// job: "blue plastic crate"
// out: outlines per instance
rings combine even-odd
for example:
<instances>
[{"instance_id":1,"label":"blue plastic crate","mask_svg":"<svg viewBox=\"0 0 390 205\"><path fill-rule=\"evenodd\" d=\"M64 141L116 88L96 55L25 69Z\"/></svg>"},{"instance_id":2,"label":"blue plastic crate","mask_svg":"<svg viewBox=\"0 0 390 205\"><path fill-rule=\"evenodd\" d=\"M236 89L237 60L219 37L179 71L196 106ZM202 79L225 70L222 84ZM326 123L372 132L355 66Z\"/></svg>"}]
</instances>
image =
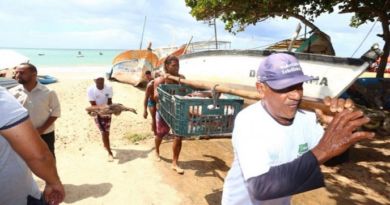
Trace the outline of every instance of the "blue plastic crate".
<instances>
[{"instance_id":1,"label":"blue plastic crate","mask_svg":"<svg viewBox=\"0 0 390 205\"><path fill-rule=\"evenodd\" d=\"M193 136L213 136L227 134L231 133L233 129L234 121L236 114L242 109L243 101L242 99L215 99L191 97L185 96L194 91L190 86L171 84L163 84L158 87L159 101L160 105L159 109L159 113L170 127L175 135L186 137Z\"/></svg>"}]
</instances>

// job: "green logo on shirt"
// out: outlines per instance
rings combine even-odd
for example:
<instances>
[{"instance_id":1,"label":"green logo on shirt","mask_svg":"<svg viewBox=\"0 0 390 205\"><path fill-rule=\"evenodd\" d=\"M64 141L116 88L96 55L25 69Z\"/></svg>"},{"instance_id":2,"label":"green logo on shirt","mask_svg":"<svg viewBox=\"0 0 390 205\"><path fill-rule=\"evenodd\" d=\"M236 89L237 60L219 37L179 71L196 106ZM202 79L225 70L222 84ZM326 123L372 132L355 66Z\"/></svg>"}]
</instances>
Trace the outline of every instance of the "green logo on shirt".
<instances>
[{"instance_id":1,"label":"green logo on shirt","mask_svg":"<svg viewBox=\"0 0 390 205\"><path fill-rule=\"evenodd\" d=\"M299 145L299 150L298 151L299 155L301 155L307 151L308 151L308 144L306 143L302 144Z\"/></svg>"}]
</instances>

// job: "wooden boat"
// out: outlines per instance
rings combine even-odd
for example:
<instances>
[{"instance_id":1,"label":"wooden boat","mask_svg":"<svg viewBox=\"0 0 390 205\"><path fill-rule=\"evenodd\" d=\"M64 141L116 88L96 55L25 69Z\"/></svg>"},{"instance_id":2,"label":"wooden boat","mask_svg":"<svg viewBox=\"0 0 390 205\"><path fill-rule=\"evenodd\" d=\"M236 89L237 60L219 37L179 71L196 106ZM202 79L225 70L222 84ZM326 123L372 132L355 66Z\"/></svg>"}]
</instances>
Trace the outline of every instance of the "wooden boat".
<instances>
[{"instance_id":1,"label":"wooden boat","mask_svg":"<svg viewBox=\"0 0 390 205\"><path fill-rule=\"evenodd\" d=\"M152 52L148 50L129 50L124 52L123 52L114 58L113 65L111 69L111 73L108 74L109 79L113 79L136 86L138 86L145 82L146 82L145 73L146 70L154 71L157 66L159 60L157 56Z\"/></svg>"}]
</instances>

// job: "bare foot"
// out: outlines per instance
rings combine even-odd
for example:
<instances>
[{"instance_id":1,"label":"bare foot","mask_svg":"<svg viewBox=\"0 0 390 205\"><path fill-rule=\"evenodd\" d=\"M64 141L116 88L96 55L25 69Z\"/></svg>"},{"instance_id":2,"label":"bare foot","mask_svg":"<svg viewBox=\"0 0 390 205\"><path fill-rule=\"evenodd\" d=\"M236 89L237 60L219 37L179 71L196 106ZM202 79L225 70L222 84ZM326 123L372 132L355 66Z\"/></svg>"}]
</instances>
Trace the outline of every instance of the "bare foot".
<instances>
[{"instance_id":1,"label":"bare foot","mask_svg":"<svg viewBox=\"0 0 390 205\"><path fill-rule=\"evenodd\" d=\"M171 168L179 174L184 174L184 170L182 169L178 166L173 166L173 164Z\"/></svg>"},{"instance_id":2,"label":"bare foot","mask_svg":"<svg viewBox=\"0 0 390 205\"><path fill-rule=\"evenodd\" d=\"M157 154L155 154L155 161L160 162L161 161L161 157Z\"/></svg>"},{"instance_id":3,"label":"bare foot","mask_svg":"<svg viewBox=\"0 0 390 205\"><path fill-rule=\"evenodd\" d=\"M113 162L114 160L114 159L113 155L108 155L108 162Z\"/></svg>"}]
</instances>

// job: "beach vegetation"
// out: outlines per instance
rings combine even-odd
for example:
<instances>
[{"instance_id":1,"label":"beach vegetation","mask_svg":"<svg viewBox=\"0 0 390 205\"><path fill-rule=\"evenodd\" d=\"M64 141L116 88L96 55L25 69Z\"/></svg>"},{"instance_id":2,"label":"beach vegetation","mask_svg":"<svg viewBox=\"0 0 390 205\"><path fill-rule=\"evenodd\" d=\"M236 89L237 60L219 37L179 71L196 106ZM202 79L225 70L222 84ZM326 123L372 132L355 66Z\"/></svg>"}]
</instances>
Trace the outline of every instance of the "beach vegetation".
<instances>
[{"instance_id":1,"label":"beach vegetation","mask_svg":"<svg viewBox=\"0 0 390 205\"><path fill-rule=\"evenodd\" d=\"M131 132L133 133L126 133L124 136L125 139L130 141L132 143L137 143L146 139L153 137L153 135L149 133L135 133Z\"/></svg>"},{"instance_id":2,"label":"beach vegetation","mask_svg":"<svg viewBox=\"0 0 390 205\"><path fill-rule=\"evenodd\" d=\"M383 54L378 68L377 77L383 78L387 60L390 50L390 34L389 30L390 16L390 0L308 0L242 0L238 1L232 0L185 0L187 6L191 8L190 14L198 20L210 20L216 18L221 19L225 24L225 29L234 34L243 30L249 25L255 25L270 18L279 17L287 19L291 17L297 19L320 35L327 35L322 31L313 23L315 18L325 13L351 13L355 15L351 18L350 26L357 27L368 22L378 21L382 23L383 34L377 35L385 41L383 49Z\"/></svg>"}]
</instances>

